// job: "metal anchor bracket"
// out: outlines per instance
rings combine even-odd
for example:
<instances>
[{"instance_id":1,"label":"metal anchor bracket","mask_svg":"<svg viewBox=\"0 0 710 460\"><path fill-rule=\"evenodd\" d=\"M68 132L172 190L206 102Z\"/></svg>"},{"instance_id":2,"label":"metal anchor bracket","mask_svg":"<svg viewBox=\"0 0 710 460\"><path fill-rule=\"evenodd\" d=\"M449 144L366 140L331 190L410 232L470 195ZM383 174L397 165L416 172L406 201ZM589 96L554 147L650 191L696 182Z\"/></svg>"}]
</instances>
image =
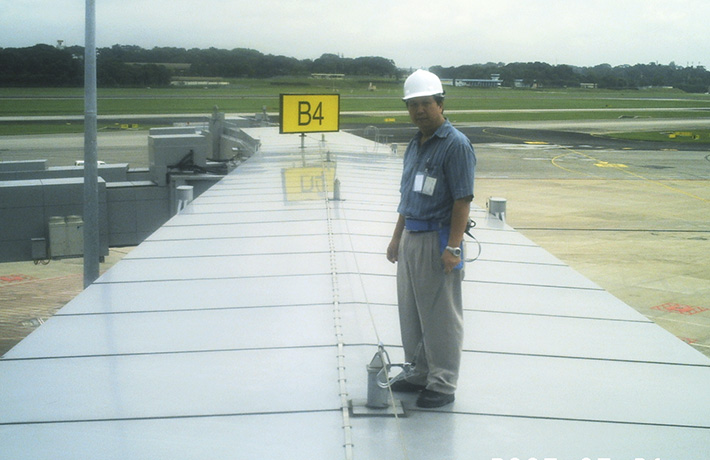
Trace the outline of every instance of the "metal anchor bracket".
<instances>
[{"instance_id":1,"label":"metal anchor bracket","mask_svg":"<svg viewBox=\"0 0 710 460\"><path fill-rule=\"evenodd\" d=\"M366 367L368 375L367 396L366 400L356 399L350 400L350 408L353 416L404 416L405 412L401 401L394 398L390 388L391 384L409 371L411 367L410 363L396 364L391 363L388 355L382 344L380 344L377 351L370 362ZM388 379L389 370L394 367L400 367L405 371L394 379Z\"/></svg>"}]
</instances>

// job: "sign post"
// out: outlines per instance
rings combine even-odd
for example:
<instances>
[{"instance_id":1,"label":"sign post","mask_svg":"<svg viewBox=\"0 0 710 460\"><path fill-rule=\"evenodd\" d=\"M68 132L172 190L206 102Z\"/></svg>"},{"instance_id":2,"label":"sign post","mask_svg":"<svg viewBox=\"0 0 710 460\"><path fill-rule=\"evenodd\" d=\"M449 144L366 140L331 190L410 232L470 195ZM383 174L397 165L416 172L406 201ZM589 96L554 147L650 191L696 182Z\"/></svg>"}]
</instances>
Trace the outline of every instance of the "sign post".
<instances>
[{"instance_id":1,"label":"sign post","mask_svg":"<svg viewBox=\"0 0 710 460\"><path fill-rule=\"evenodd\" d=\"M303 159L303 167L286 169L283 174L284 188L287 200L295 201L319 199L334 188L335 181L335 164L328 161L318 166L307 167L305 157L305 141L306 133L323 132L339 132L340 94L280 94L280 134L300 134Z\"/></svg>"}]
</instances>

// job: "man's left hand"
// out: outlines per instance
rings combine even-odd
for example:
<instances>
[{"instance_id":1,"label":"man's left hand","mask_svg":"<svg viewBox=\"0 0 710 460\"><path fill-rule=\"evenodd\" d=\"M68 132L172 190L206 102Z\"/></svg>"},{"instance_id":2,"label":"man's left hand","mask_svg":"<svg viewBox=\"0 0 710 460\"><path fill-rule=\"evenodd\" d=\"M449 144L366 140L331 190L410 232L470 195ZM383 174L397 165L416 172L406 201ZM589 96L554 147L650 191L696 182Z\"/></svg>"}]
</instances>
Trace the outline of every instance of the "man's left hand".
<instances>
[{"instance_id":1,"label":"man's left hand","mask_svg":"<svg viewBox=\"0 0 710 460\"><path fill-rule=\"evenodd\" d=\"M447 274L452 272L454 268L461 262L461 258L452 254L452 253L446 250L442 254L441 259L444 266L444 270Z\"/></svg>"}]
</instances>

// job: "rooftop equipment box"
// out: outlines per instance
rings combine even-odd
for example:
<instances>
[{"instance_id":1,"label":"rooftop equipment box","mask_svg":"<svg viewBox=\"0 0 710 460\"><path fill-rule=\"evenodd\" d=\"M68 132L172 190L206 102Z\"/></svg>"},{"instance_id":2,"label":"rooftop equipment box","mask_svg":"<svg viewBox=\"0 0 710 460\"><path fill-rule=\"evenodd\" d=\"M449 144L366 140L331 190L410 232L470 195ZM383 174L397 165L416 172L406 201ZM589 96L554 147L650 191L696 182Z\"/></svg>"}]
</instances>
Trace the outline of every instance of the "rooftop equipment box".
<instances>
[{"instance_id":1,"label":"rooftop equipment box","mask_svg":"<svg viewBox=\"0 0 710 460\"><path fill-rule=\"evenodd\" d=\"M173 134L169 135L149 135L149 158L151 177L158 185L163 186L167 185L167 174L169 170L176 169L180 163L193 165L201 167L206 167L208 146L206 137L198 134ZM189 158L190 154L192 157L191 162Z\"/></svg>"},{"instance_id":2,"label":"rooftop equipment box","mask_svg":"<svg viewBox=\"0 0 710 460\"><path fill-rule=\"evenodd\" d=\"M53 258L72 257L78 257L83 255L83 227L84 223L82 217L73 215L68 217L58 216L54 216L50 217L48 225L49 229L50 256Z\"/></svg>"}]
</instances>

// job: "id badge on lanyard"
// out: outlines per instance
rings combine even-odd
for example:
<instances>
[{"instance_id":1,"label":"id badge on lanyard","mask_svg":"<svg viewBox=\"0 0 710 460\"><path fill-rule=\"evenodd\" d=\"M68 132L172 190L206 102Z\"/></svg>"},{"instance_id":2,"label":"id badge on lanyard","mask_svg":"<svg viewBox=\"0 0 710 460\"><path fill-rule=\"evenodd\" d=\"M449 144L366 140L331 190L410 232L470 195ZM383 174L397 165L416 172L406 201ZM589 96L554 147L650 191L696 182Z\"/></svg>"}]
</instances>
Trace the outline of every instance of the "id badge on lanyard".
<instances>
[{"instance_id":1,"label":"id badge on lanyard","mask_svg":"<svg viewBox=\"0 0 710 460\"><path fill-rule=\"evenodd\" d=\"M432 196L433 195L437 180L435 177L429 176L423 172L416 173L413 189L414 192L421 193L428 196Z\"/></svg>"}]
</instances>

